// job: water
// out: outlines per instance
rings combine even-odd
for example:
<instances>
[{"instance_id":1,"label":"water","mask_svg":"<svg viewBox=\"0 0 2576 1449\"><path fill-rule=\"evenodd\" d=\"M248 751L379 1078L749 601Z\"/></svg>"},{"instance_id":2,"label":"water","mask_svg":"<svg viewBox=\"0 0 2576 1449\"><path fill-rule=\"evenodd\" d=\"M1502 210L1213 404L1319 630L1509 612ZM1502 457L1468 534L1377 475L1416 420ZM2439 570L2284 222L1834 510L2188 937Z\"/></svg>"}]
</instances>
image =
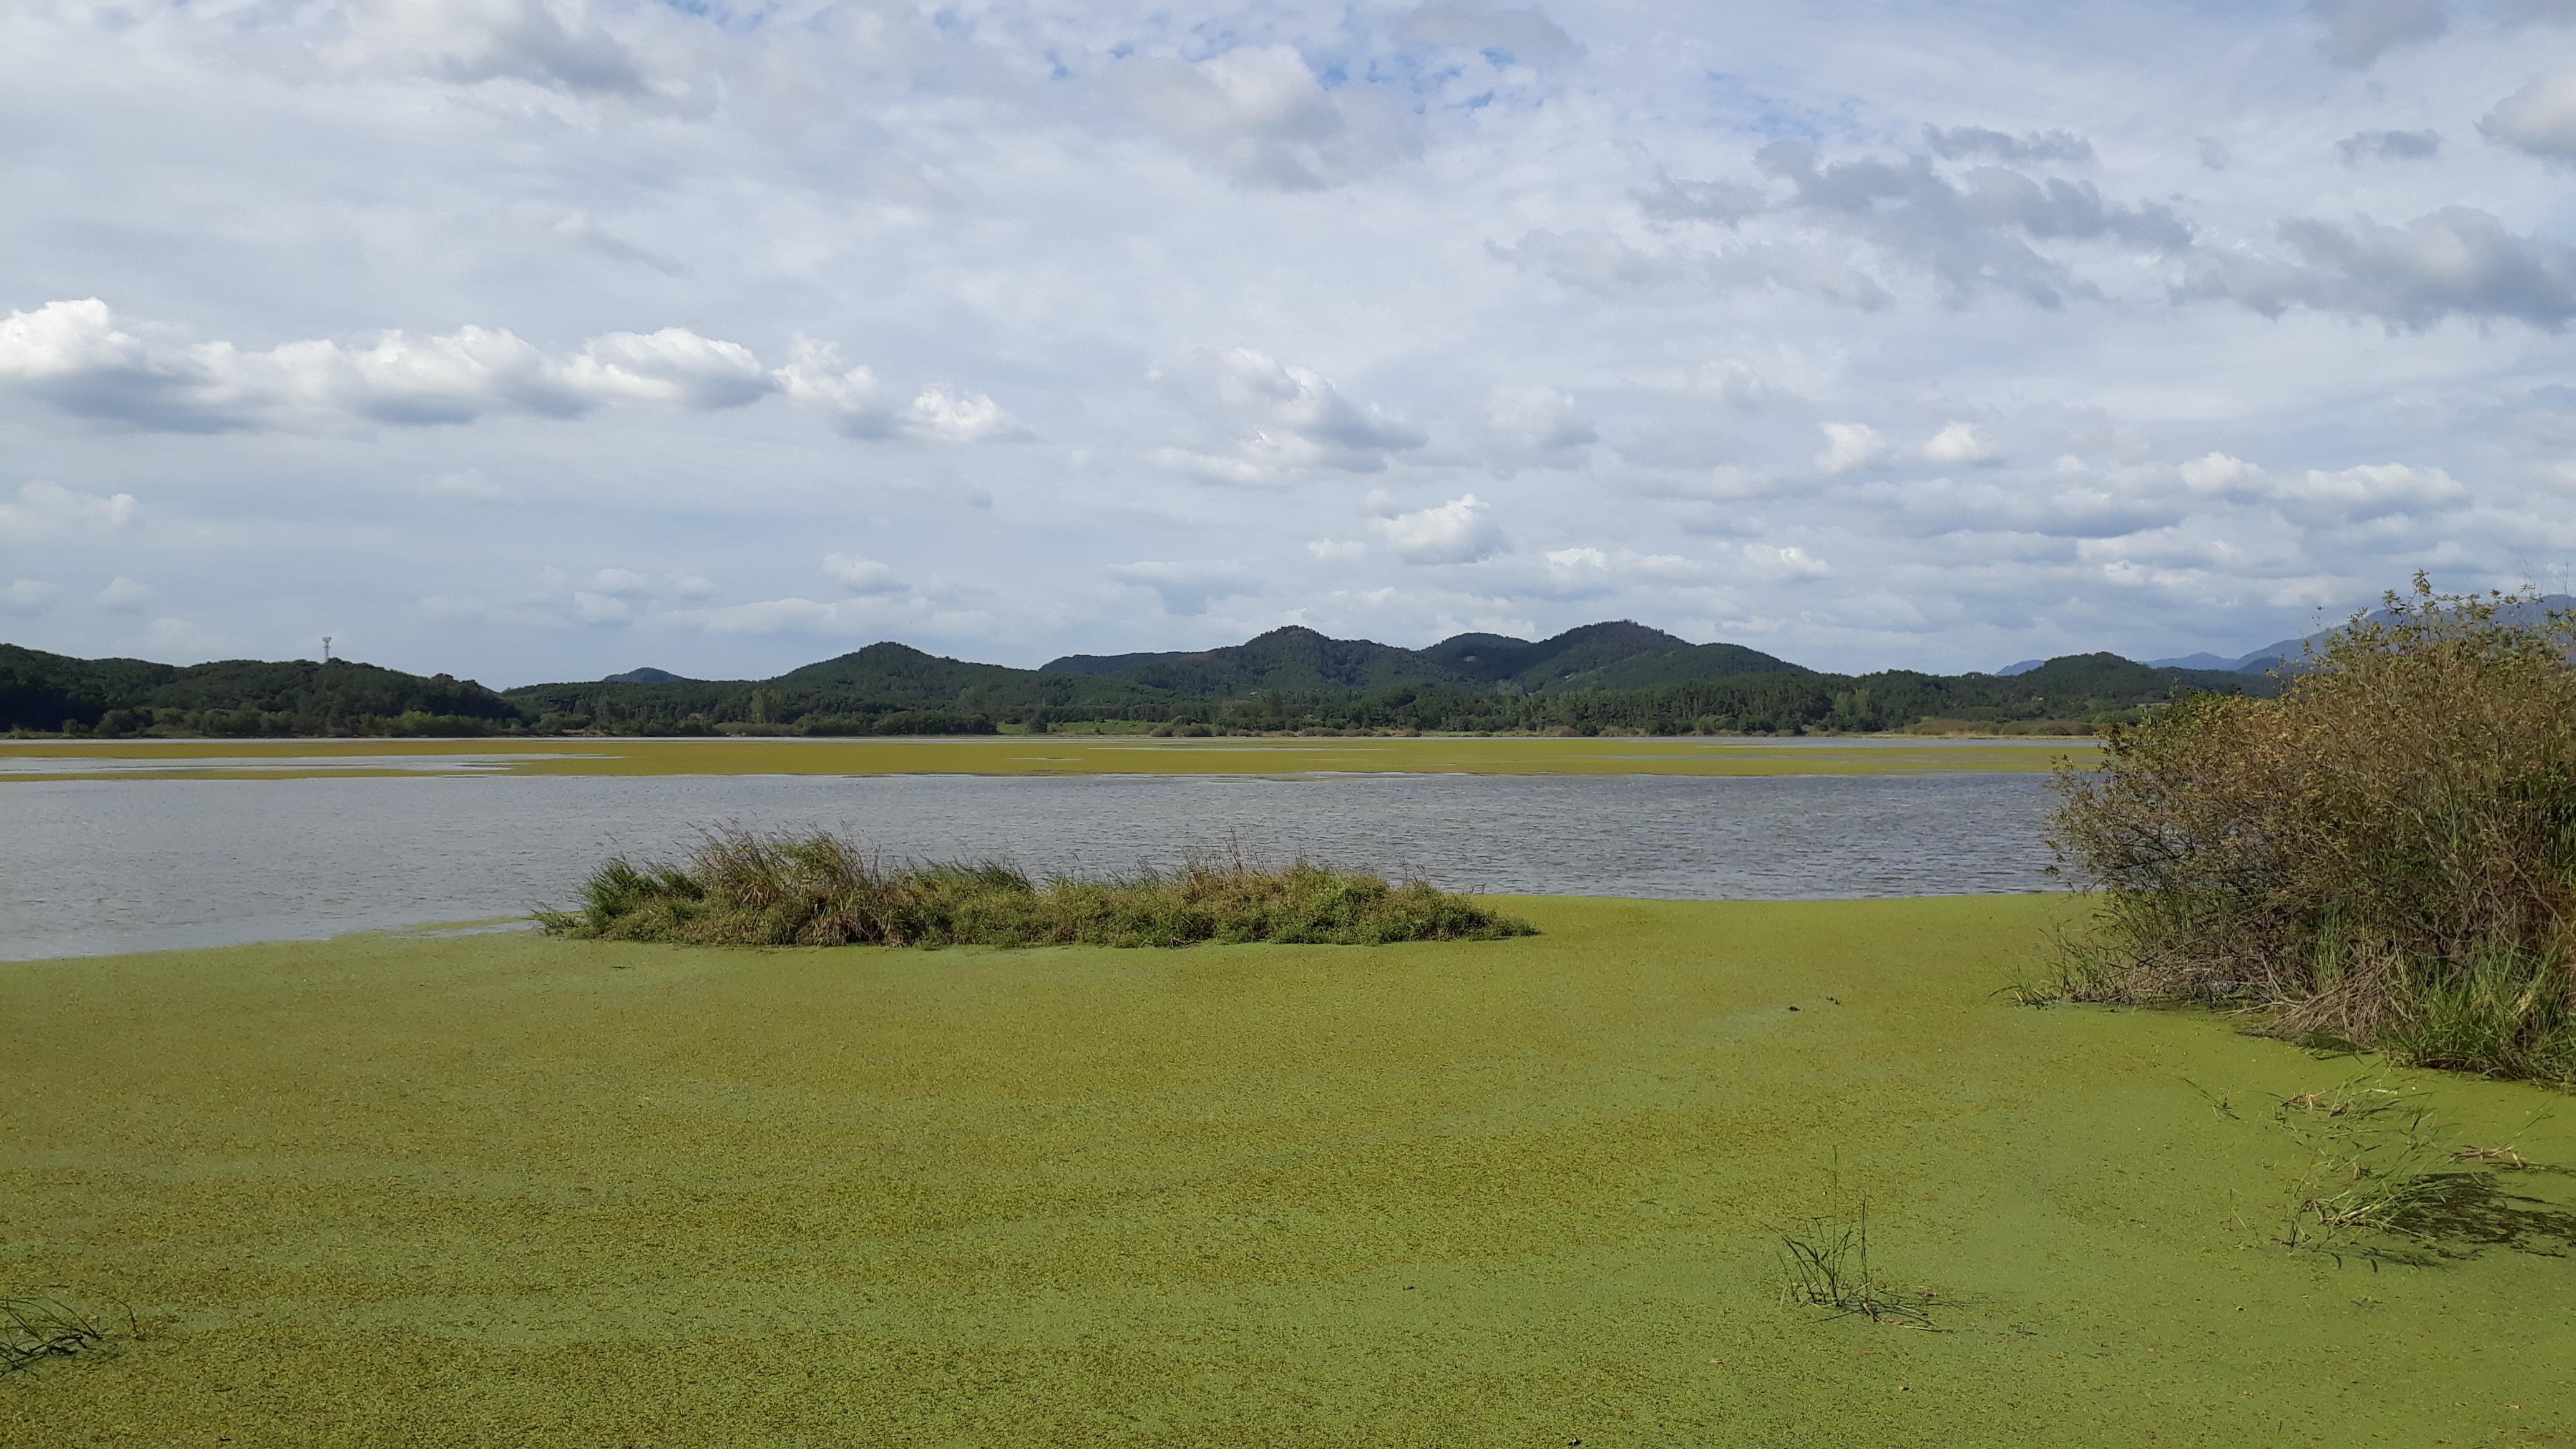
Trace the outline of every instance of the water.
<instances>
[{"instance_id":1,"label":"water","mask_svg":"<svg viewBox=\"0 0 2576 1449\"><path fill-rule=\"evenodd\" d=\"M689 843L696 825L731 820L762 827L839 829L895 854L1007 858L1033 871L1114 871L1237 846L1261 859L1299 855L1424 877L1447 889L1674 898L1821 898L2024 891L2048 886L2037 828L2046 804L2043 776L1967 774L1739 777L1382 775L1296 777L473 777L228 780L33 781L0 786L0 960L235 944L493 917L571 901L582 878L607 853L665 854Z\"/></svg>"}]
</instances>

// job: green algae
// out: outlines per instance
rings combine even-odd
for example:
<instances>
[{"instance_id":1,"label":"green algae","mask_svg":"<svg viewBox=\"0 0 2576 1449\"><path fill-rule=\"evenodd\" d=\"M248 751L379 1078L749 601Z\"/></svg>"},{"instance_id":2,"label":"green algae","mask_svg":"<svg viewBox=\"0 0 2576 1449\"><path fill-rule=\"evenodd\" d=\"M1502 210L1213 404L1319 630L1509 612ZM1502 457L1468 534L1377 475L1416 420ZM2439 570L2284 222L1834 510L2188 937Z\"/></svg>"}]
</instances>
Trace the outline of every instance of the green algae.
<instances>
[{"instance_id":1,"label":"green algae","mask_svg":"<svg viewBox=\"0 0 2576 1449\"><path fill-rule=\"evenodd\" d=\"M1263 1445L2511 1445L2576 1438L2576 1267L2551 1233L2568 1179L2540 1168L2494 1177L2524 1233L2460 1237L2422 1267L2282 1249L2303 1152L2266 1109L2356 1071L2192 1014L2016 1007L1998 990L2039 946L2063 899L1992 897L1787 904L1504 899L1548 934L1494 943L1120 951L700 951L503 936L337 941L1 967L0 1283L65 1283L135 1304L146 1335L108 1358L43 1366L0 1387L0 1440L33 1443ZM1783 1304L1772 1229L1814 1211L1834 1172L1868 1200L1878 1270L1936 1295L1932 1333ZM2565 1161L2530 1087L2412 1074L2467 1142L2519 1141L2535 1163Z\"/></svg>"}]
</instances>

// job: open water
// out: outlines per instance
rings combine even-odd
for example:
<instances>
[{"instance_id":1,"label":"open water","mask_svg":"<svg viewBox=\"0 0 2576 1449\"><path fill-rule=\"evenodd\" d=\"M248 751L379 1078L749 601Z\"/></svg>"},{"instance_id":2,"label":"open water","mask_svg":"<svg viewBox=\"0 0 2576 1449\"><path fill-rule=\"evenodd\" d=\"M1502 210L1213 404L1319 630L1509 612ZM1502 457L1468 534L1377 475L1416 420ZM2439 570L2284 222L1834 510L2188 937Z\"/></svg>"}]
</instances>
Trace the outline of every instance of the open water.
<instances>
[{"instance_id":1,"label":"open water","mask_svg":"<svg viewBox=\"0 0 2576 1449\"><path fill-rule=\"evenodd\" d=\"M1821 898L2030 891L2051 886L2037 830L2048 800L2039 774L1948 773L1935 775L1713 777L1440 775L960 777L665 776L33 781L0 785L0 959L28 959L245 943L503 916L570 902L589 869L611 852L646 857L676 853L707 823L841 830L892 855L1008 859L1036 873L1117 871L1237 848L1260 860L1304 855L1476 891L1674 898Z\"/></svg>"}]
</instances>

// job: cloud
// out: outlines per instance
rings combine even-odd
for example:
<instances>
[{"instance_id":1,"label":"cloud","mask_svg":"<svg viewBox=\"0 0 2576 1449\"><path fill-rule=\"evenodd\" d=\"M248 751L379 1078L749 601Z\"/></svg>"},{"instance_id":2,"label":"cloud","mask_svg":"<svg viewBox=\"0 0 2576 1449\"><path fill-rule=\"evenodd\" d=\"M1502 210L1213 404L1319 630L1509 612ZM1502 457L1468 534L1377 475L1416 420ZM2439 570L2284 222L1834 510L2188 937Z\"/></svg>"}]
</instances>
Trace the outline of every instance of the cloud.
<instances>
[{"instance_id":1,"label":"cloud","mask_svg":"<svg viewBox=\"0 0 2576 1449\"><path fill-rule=\"evenodd\" d=\"M2066 263L2036 251L2030 242L2056 240L2103 241L2147 254L2175 254L2190 248L2193 230L2162 203L2108 204L2091 182L2032 177L2005 167L1977 167L1954 184L1921 155L1896 164L1871 158L1819 166L1813 144L1788 139L1767 144L1755 156L1763 170L1794 185L1801 211L1862 238L1888 254L1925 269L1954 304L1993 288L2053 310L2072 297L2097 297L2098 289L2076 277Z\"/></svg>"},{"instance_id":2,"label":"cloud","mask_svg":"<svg viewBox=\"0 0 2576 1449\"><path fill-rule=\"evenodd\" d=\"M1985 464L2001 461L2002 449L1971 422L1949 423L1918 447L1905 448L1894 445L1868 424L1845 421L1819 423L1827 444L1811 461L1818 471L1831 475L1886 468L1912 462Z\"/></svg>"},{"instance_id":3,"label":"cloud","mask_svg":"<svg viewBox=\"0 0 2576 1449\"><path fill-rule=\"evenodd\" d=\"M1841 474L1882 466L1895 458L1894 450L1874 428L1858 422L1825 422L1818 425L1826 438L1826 447L1813 458L1814 466L1822 473Z\"/></svg>"},{"instance_id":4,"label":"cloud","mask_svg":"<svg viewBox=\"0 0 2576 1449\"><path fill-rule=\"evenodd\" d=\"M2546 331L2558 331L2576 312L2576 249L2550 238L2512 234L2494 215L2469 207L2448 207L2393 228L2363 216L2341 221L2296 217L2281 222L2278 234L2297 259L2288 262L2241 253L2201 252L2193 261L2177 297L2229 299L2271 317L2297 305L2381 320L2394 330L2422 331L2454 315L2481 321L2516 319Z\"/></svg>"},{"instance_id":5,"label":"cloud","mask_svg":"<svg viewBox=\"0 0 2576 1449\"><path fill-rule=\"evenodd\" d=\"M1650 253L1611 233L1588 230L1561 231L1532 229L1509 247L1488 243L1489 254L1569 287L1611 297L1687 282L1700 282L1722 292L1778 287L1866 311L1885 307L1892 299L1875 280L1849 266L1826 247L1749 241L1714 251L1680 250Z\"/></svg>"},{"instance_id":6,"label":"cloud","mask_svg":"<svg viewBox=\"0 0 2576 1449\"><path fill-rule=\"evenodd\" d=\"M595 624L622 624L631 622L634 617L633 607L625 599L595 592L577 590L572 594L573 616L582 623Z\"/></svg>"},{"instance_id":7,"label":"cloud","mask_svg":"<svg viewBox=\"0 0 2576 1449\"><path fill-rule=\"evenodd\" d=\"M888 565L869 558L835 552L824 556L822 566L824 573L835 582L854 592L866 594L895 592L903 588Z\"/></svg>"},{"instance_id":8,"label":"cloud","mask_svg":"<svg viewBox=\"0 0 2576 1449\"><path fill-rule=\"evenodd\" d=\"M626 597L650 593L654 590L651 581L641 574L624 569L608 568L599 571L590 582L591 589L598 594L615 597Z\"/></svg>"},{"instance_id":9,"label":"cloud","mask_svg":"<svg viewBox=\"0 0 2576 1449\"><path fill-rule=\"evenodd\" d=\"M2441 36L2449 26L2444 0L2308 0L2307 12L2327 27L2319 48L2337 65L2358 69L2368 68L2390 49L2426 43Z\"/></svg>"},{"instance_id":10,"label":"cloud","mask_svg":"<svg viewBox=\"0 0 2576 1449\"><path fill-rule=\"evenodd\" d=\"M95 596L94 604L103 609L127 611L142 609L155 595L155 591L147 585L121 575L115 578Z\"/></svg>"},{"instance_id":11,"label":"cloud","mask_svg":"<svg viewBox=\"0 0 2576 1449\"><path fill-rule=\"evenodd\" d=\"M392 331L360 345L307 339L252 353L222 342L179 347L152 344L123 329L105 303L94 298L54 302L0 319L0 378L72 414L141 430L204 432L374 425L462 425L496 413L572 419L612 404L658 406L697 413L738 409L778 392L821 410L847 436L957 443L1027 436L989 396L943 386L925 388L906 405L887 402L871 369L845 366L831 344L800 338L783 367L768 369L747 347L682 328L601 334L568 356L553 359L508 331L472 326L423 339ZM431 485L462 496L494 497L469 469Z\"/></svg>"},{"instance_id":12,"label":"cloud","mask_svg":"<svg viewBox=\"0 0 2576 1449\"><path fill-rule=\"evenodd\" d=\"M1375 528L1405 562L1416 564L1444 564L1474 562L1499 553L1508 545L1487 503L1470 493L1439 505L1376 519Z\"/></svg>"},{"instance_id":13,"label":"cloud","mask_svg":"<svg viewBox=\"0 0 2576 1449\"><path fill-rule=\"evenodd\" d=\"M1204 615L1213 600L1255 592L1259 582L1253 572L1232 561L1148 561L1111 566L1107 571L1110 577L1120 582L1152 590L1160 597L1165 612L1179 616Z\"/></svg>"},{"instance_id":14,"label":"cloud","mask_svg":"<svg viewBox=\"0 0 2576 1449\"><path fill-rule=\"evenodd\" d=\"M735 408L757 401L780 385L749 350L735 343L706 338L684 328L667 328L649 335L618 331L591 340L563 370L565 381L576 393L594 399L630 398L701 410Z\"/></svg>"},{"instance_id":15,"label":"cloud","mask_svg":"<svg viewBox=\"0 0 2576 1449\"><path fill-rule=\"evenodd\" d=\"M2478 124L2480 132L2492 140L2545 159L2562 162L2576 160L2576 71L2557 71L2539 75L2499 102Z\"/></svg>"},{"instance_id":16,"label":"cloud","mask_svg":"<svg viewBox=\"0 0 2576 1449\"><path fill-rule=\"evenodd\" d=\"M136 498L130 494L99 495L80 492L46 480L34 480L20 486L16 503L0 503L0 526L15 534L30 535L53 533L115 531L133 527L141 521L142 513Z\"/></svg>"},{"instance_id":17,"label":"cloud","mask_svg":"<svg viewBox=\"0 0 2576 1449\"><path fill-rule=\"evenodd\" d=\"M1984 464L2000 461L2003 455L2001 448L1971 423L1955 422L1944 427L1920 448L1918 456L1927 462Z\"/></svg>"},{"instance_id":18,"label":"cloud","mask_svg":"<svg viewBox=\"0 0 2576 1449\"><path fill-rule=\"evenodd\" d=\"M479 468L468 468L463 470L437 475L424 484L425 490L433 494L469 499L478 502L496 502L505 498L505 492L499 485L484 477Z\"/></svg>"},{"instance_id":19,"label":"cloud","mask_svg":"<svg viewBox=\"0 0 2576 1449\"><path fill-rule=\"evenodd\" d=\"M2468 502L2468 491L2443 469L2391 464L2357 466L2333 472L2312 469L2283 480L2270 489L2274 502L2311 520L2362 521L2393 515L2448 511Z\"/></svg>"},{"instance_id":20,"label":"cloud","mask_svg":"<svg viewBox=\"0 0 2576 1449\"><path fill-rule=\"evenodd\" d=\"M1372 404L1357 403L1343 396L1330 379L1311 369L1286 364L1251 348L1235 348L1222 353L1199 352L1187 367L1153 375L1151 379L1167 399L1199 419L1209 434L1203 448L1162 448L1153 456L1165 465L1208 481L1238 484L1293 484L1314 468L1365 474L1384 470L1390 454L1422 448L1428 441L1428 432L1409 419Z\"/></svg>"},{"instance_id":21,"label":"cloud","mask_svg":"<svg viewBox=\"0 0 2576 1449\"><path fill-rule=\"evenodd\" d=\"M2438 156L2441 144L2439 133L2434 131L2369 130L2357 132L2336 143L2336 150L2346 166L2356 165L2365 160L2428 160Z\"/></svg>"},{"instance_id":22,"label":"cloud","mask_svg":"<svg viewBox=\"0 0 2576 1449\"><path fill-rule=\"evenodd\" d=\"M1575 450L1598 441L1598 432L1570 395L1548 387L1499 385L1490 390L1478 414L1478 427L1491 445L1490 452L1495 462L1563 466L1574 461Z\"/></svg>"},{"instance_id":23,"label":"cloud","mask_svg":"<svg viewBox=\"0 0 2576 1449\"><path fill-rule=\"evenodd\" d=\"M1199 165L1247 187L1288 191L1319 191L1420 154L1418 123L1402 106L1356 87L1327 92L1293 46L1244 46L1195 64L1164 58L1132 58L1114 72L1114 84L1140 118Z\"/></svg>"},{"instance_id":24,"label":"cloud","mask_svg":"<svg viewBox=\"0 0 2576 1449\"><path fill-rule=\"evenodd\" d=\"M391 4L347 8L349 34L326 52L326 60L342 71L423 76L465 86L495 80L515 80L572 94L644 95L649 87L634 53L591 16L587 4L528 0L401 0Z\"/></svg>"},{"instance_id":25,"label":"cloud","mask_svg":"<svg viewBox=\"0 0 2576 1449\"><path fill-rule=\"evenodd\" d=\"M0 589L0 608L14 612L34 613L50 605L62 592L59 586L49 582L18 578Z\"/></svg>"},{"instance_id":26,"label":"cloud","mask_svg":"<svg viewBox=\"0 0 2576 1449\"><path fill-rule=\"evenodd\" d=\"M1667 222L1708 221L1732 227L1762 212L1768 206L1768 196L1760 185L1725 181L1693 181L1665 176L1653 190L1632 190L1629 195L1649 218Z\"/></svg>"},{"instance_id":27,"label":"cloud","mask_svg":"<svg viewBox=\"0 0 2576 1449\"><path fill-rule=\"evenodd\" d=\"M1484 53L1498 64L1517 63L1543 68L1565 65L1583 56L1584 48L1536 7L1515 9L1468 0L1429 0L1396 24L1391 37L1402 46L1451 44L1467 46Z\"/></svg>"},{"instance_id":28,"label":"cloud","mask_svg":"<svg viewBox=\"0 0 2576 1449\"><path fill-rule=\"evenodd\" d=\"M2027 133L2018 136L1970 125L1943 129L1927 124L1924 129L1925 144L1939 157L1952 160L1983 156L2006 162L2062 162L2072 164L2090 164L2097 158L2089 140L2063 130Z\"/></svg>"},{"instance_id":29,"label":"cloud","mask_svg":"<svg viewBox=\"0 0 2576 1449\"><path fill-rule=\"evenodd\" d=\"M901 615L882 598L865 597L826 603L795 596L736 605L667 612L656 617L658 622L671 627L720 634L759 635L845 635L881 629Z\"/></svg>"}]
</instances>

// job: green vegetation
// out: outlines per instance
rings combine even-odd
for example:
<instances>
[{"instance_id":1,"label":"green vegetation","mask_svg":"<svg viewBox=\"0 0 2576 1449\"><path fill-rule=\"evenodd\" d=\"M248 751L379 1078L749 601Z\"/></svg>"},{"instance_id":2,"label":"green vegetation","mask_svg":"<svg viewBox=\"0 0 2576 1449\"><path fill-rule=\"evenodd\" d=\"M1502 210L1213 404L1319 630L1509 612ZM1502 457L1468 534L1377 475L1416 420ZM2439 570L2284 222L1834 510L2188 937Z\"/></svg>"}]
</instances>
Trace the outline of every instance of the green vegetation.
<instances>
[{"instance_id":1,"label":"green vegetation","mask_svg":"<svg viewBox=\"0 0 2576 1449\"><path fill-rule=\"evenodd\" d=\"M2576 1282L2558 1220L2576 1194L2563 1131L2523 1142L2533 1159L2449 1239L2438 1271L2278 1246L2305 1157L2268 1107L2353 1071L2177 1012L2020 1010L1990 990L2069 903L2026 897L1779 903L1510 899L1544 936L1393 947L1208 946L1184 951L715 950L504 935L360 938L0 967L0 1210L13 1282L77 1284L130 1301L152 1333L127 1349L0 1379L0 1443L37 1445L693 1444L772 1449L850 1442L1179 1449L1183 1446L1953 1446L2546 1445L2576 1437ZM1782 1304L1778 1229L1811 1215L1835 1144L1848 1182L1867 1191L1874 1270L1894 1297L1938 1286L1934 1333ZM2460 1141L2503 1142L2554 1095L2528 1084L2444 1078L2436 1090ZM2220 1120L2177 1077L2227 1086L2248 1122Z\"/></svg>"},{"instance_id":2,"label":"green vegetation","mask_svg":"<svg viewBox=\"0 0 2576 1449\"><path fill-rule=\"evenodd\" d=\"M101 1316L48 1293L25 1296L0 1297L0 1374L14 1373L50 1359L71 1357L94 1351L107 1343L108 1330ZM126 1315L129 1334L134 1329L131 1313Z\"/></svg>"},{"instance_id":3,"label":"green vegetation","mask_svg":"<svg viewBox=\"0 0 2576 1449\"><path fill-rule=\"evenodd\" d=\"M364 665L232 662L179 669L129 660L83 661L0 645L0 730L104 736L709 735L898 736L1127 731L1183 736L1410 732L1554 734L1592 737L1877 732L1937 721L1937 732L2076 733L2139 714L2182 686L2269 692L2270 679L2142 666L2109 654L2068 656L2022 676L1937 676L1899 670L1854 677L1819 673L1734 644L1695 645L1622 621L1582 627L1540 642L1469 633L1417 652L1290 627L1206 653L1066 657L1035 671L959 661L886 642L761 681L693 681L643 669L600 682L530 685L495 694L470 681L412 676Z\"/></svg>"},{"instance_id":4,"label":"green vegetation","mask_svg":"<svg viewBox=\"0 0 2576 1449\"><path fill-rule=\"evenodd\" d=\"M1075 944L1132 947L1251 943L1369 945L1432 940L1489 940L1534 933L1533 927L1417 881L1394 887L1377 875L1298 861L1280 869L1191 861L1174 870L1099 881L1057 877L1040 886L1018 869L999 863L888 863L838 835L766 836L738 826L708 831L686 865L637 865L613 858L589 878L581 910L540 915L548 932L579 938L714 945L1029 946Z\"/></svg>"},{"instance_id":5,"label":"green vegetation","mask_svg":"<svg viewBox=\"0 0 2576 1449\"><path fill-rule=\"evenodd\" d=\"M2107 738L2097 767L2061 766L2051 841L2100 895L2099 921L2070 948L2062 989L2082 999L2218 1001L2260 1013L2265 1029L2294 1039L2376 1049L2406 1063L2562 1081L2576 1080L2576 681L2565 618L2528 621L2515 597L2438 596L2420 575L2411 595L2335 634L2277 700L2194 694Z\"/></svg>"},{"instance_id":6,"label":"green vegetation","mask_svg":"<svg viewBox=\"0 0 2576 1449\"><path fill-rule=\"evenodd\" d=\"M425 678L349 661L225 661L181 668L129 659L82 660L0 644L0 729L117 737L468 736L524 730L529 722L522 709L475 682L441 674Z\"/></svg>"}]
</instances>

